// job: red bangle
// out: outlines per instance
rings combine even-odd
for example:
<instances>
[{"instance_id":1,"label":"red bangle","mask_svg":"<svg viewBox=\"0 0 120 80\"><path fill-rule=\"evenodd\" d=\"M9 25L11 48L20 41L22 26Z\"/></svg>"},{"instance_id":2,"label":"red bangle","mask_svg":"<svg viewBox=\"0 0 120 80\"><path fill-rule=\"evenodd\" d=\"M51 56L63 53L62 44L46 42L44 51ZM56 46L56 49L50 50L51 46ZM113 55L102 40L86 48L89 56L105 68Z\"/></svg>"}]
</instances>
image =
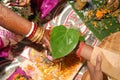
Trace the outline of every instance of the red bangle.
<instances>
[{"instance_id":1,"label":"red bangle","mask_svg":"<svg viewBox=\"0 0 120 80\"><path fill-rule=\"evenodd\" d=\"M37 29L37 25L35 24L34 23L34 28L32 32L28 37L30 39L33 37Z\"/></svg>"},{"instance_id":2,"label":"red bangle","mask_svg":"<svg viewBox=\"0 0 120 80\"><path fill-rule=\"evenodd\" d=\"M81 54L82 48L83 48L85 43L84 42L80 42L80 43L79 47L77 51L77 55L80 59L81 57L80 52Z\"/></svg>"}]
</instances>

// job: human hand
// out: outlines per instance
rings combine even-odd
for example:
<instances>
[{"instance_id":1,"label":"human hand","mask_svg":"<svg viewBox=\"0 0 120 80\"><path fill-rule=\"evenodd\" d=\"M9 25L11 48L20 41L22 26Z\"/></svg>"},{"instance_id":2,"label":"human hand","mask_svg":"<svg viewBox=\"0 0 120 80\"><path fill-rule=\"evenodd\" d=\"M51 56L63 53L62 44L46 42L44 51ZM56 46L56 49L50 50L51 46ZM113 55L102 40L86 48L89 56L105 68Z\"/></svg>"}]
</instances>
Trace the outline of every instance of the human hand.
<instances>
[{"instance_id":1,"label":"human hand","mask_svg":"<svg viewBox=\"0 0 120 80\"><path fill-rule=\"evenodd\" d=\"M96 60L96 65L94 67L88 60L87 64L88 68L91 78L91 80L107 80L106 74L105 76L101 69L101 65L102 61L101 56L98 56Z\"/></svg>"},{"instance_id":2,"label":"human hand","mask_svg":"<svg viewBox=\"0 0 120 80\"><path fill-rule=\"evenodd\" d=\"M52 61L53 61L53 59L50 53L48 52L51 52L50 41L50 34L51 30L50 29L46 29L42 40L41 43L44 48L46 52L45 53L48 59Z\"/></svg>"},{"instance_id":3,"label":"human hand","mask_svg":"<svg viewBox=\"0 0 120 80\"><path fill-rule=\"evenodd\" d=\"M80 59L80 57L84 58L84 59L89 61L93 50L93 47L88 45L83 42L80 42L78 45L77 49L76 54Z\"/></svg>"},{"instance_id":4,"label":"human hand","mask_svg":"<svg viewBox=\"0 0 120 80\"><path fill-rule=\"evenodd\" d=\"M30 2L30 0L25 0L19 1L21 0L17 0L14 2L9 2L9 6L15 6L22 7L27 6Z\"/></svg>"},{"instance_id":5,"label":"human hand","mask_svg":"<svg viewBox=\"0 0 120 80\"><path fill-rule=\"evenodd\" d=\"M47 29L46 29L42 40L41 43L44 48L48 51L51 51L50 44L50 34L51 30Z\"/></svg>"}]
</instances>

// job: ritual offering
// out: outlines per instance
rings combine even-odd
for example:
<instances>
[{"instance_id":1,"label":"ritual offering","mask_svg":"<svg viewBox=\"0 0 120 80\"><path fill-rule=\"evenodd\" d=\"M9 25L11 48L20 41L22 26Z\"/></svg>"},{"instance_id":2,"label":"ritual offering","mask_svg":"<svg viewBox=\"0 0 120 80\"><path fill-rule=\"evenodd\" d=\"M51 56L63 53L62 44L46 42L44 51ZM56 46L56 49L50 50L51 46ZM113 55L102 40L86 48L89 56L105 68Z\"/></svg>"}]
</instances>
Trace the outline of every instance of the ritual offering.
<instances>
[{"instance_id":1,"label":"ritual offering","mask_svg":"<svg viewBox=\"0 0 120 80\"><path fill-rule=\"evenodd\" d=\"M80 60L75 54L75 50L79 41L84 41L84 37L82 37L80 31L72 27L68 28L62 25L61 25L53 28L50 35L50 43L51 49L50 53L45 53L43 49L43 52L40 52L36 50L32 49L30 52L30 60L32 61L31 63L28 61L24 61L21 65L22 69L30 76L31 76L33 80L74 80L84 61ZM30 65L32 68L32 72L31 70L29 71L27 66ZM52 61L50 58L48 57L52 57ZM31 74L29 73L27 72L31 72ZM40 74L39 76L37 75Z\"/></svg>"},{"instance_id":2,"label":"ritual offering","mask_svg":"<svg viewBox=\"0 0 120 80\"><path fill-rule=\"evenodd\" d=\"M101 42L99 46L94 48L92 55L90 60L93 65L96 65L96 61L97 55L101 54L102 60L102 71L109 77L115 80L120 80L120 51L120 22L119 24L120 20L118 22L118 17L120 13L120 5L119 7L120 1L118 0L67 0L69 3L67 9L71 8L71 10L68 14L73 14L65 17L68 17L66 18L62 17L56 18L51 22L49 24L47 23L48 27L55 26L51 29L50 40L50 50L46 52L45 50L39 51L34 48L30 47L29 46L25 47L25 52L23 51L19 56L14 59L15 61L10 65L8 70L10 71L9 75L2 76L5 74L7 74L7 70L3 70L2 74L0 72L1 79L14 80L75 80L78 74L83 66L84 60L83 61L78 58L75 53L79 42L85 41L83 34L87 40L90 39L87 43L90 43L93 47L93 43L95 46L97 42L97 39ZM74 20L73 19L75 15L72 9L74 10L79 17L85 25L79 26L81 27L85 26L89 29L82 30L84 34L81 33L80 28L79 30L74 27L76 26L71 26L70 20ZM90 76L88 72L85 72L82 78L82 80L89 80ZM12 70L12 74L10 70L16 64L13 63L18 63L15 68L15 71ZM25 11L24 13L26 14L24 15L23 15L27 20L29 16ZM59 10L61 7L58 8L55 8L59 11L54 11L55 13L63 11ZM65 23L70 23L70 26L64 26ZM9 7L12 9L16 11L16 7ZM17 12L19 12L18 14L20 15L19 9L24 9L22 8L18 8ZM62 23L56 22L60 19ZM24 11L29 10L30 15L30 8L26 8L28 9ZM66 15L66 11L68 11L66 8L64 11ZM50 15L46 18L48 18L53 14L48 14ZM59 24L51 25L56 21L55 23ZM73 18L69 20L66 19L69 18ZM74 21L79 19L75 18ZM1 0L0 3L4 2ZM61 20L65 19L64 22ZM56 25L60 24L57 27ZM91 36L95 35L95 37ZM7 6L6 4L3 5Z\"/></svg>"}]
</instances>

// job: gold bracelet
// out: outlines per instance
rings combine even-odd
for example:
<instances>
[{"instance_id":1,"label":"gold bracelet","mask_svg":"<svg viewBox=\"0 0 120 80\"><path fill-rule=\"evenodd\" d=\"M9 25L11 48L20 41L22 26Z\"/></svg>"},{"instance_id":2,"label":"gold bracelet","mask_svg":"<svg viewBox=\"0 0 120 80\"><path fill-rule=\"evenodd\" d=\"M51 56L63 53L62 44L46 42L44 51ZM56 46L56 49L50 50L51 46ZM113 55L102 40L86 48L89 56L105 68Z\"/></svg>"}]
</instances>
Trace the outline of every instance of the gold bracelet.
<instances>
[{"instance_id":1,"label":"gold bracelet","mask_svg":"<svg viewBox=\"0 0 120 80\"><path fill-rule=\"evenodd\" d=\"M36 43L40 43L40 42L42 39L44 35L45 29L43 28L41 28L41 35L37 41L36 42Z\"/></svg>"},{"instance_id":2,"label":"gold bracelet","mask_svg":"<svg viewBox=\"0 0 120 80\"><path fill-rule=\"evenodd\" d=\"M38 27L35 33L31 39L29 39L33 42L40 43L41 39L42 40L45 30L44 28L40 27L39 29Z\"/></svg>"},{"instance_id":3,"label":"gold bracelet","mask_svg":"<svg viewBox=\"0 0 120 80\"><path fill-rule=\"evenodd\" d=\"M31 39L33 43L34 42L37 41L38 37L39 39L39 34L41 34L41 32L39 28L38 28L33 38Z\"/></svg>"},{"instance_id":4,"label":"gold bracelet","mask_svg":"<svg viewBox=\"0 0 120 80\"><path fill-rule=\"evenodd\" d=\"M39 32L39 30L38 27L35 33L31 39L32 42L35 42L36 37L37 39L37 35Z\"/></svg>"},{"instance_id":5,"label":"gold bracelet","mask_svg":"<svg viewBox=\"0 0 120 80\"><path fill-rule=\"evenodd\" d=\"M36 40L40 37L41 33L40 29L38 28L35 34L31 40L32 42L36 42ZM40 34L40 35L39 36L39 34Z\"/></svg>"}]
</instances>

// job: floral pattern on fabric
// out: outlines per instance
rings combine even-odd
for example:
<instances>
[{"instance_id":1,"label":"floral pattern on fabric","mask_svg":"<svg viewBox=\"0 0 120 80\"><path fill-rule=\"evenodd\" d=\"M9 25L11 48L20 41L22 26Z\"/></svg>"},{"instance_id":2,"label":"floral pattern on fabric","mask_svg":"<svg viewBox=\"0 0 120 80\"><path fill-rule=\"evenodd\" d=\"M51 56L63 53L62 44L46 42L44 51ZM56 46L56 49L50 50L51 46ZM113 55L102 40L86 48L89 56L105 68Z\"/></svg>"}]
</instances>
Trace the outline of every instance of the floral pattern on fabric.
<instances>
[{"instance_id":1,"label":"floral pattern on fabric","mask_svg":"<svg viewBox=\"0 0 120 80\"><path fill-rule=\"evenodd\" d=\"M19 67L15 70L15 72L6 80L32 80L31 77L27 76L25 72Z\"/></svg>"},{"instance_id":2,"label":"floral pattern on fabric","mask_svg":"<svg viewBox=\"0 0 120 80\"><path fill-rule=\"evenodd\" d=\"M0 59L2 57L6 57L4 58L8 57L8 52L10 48L8 45L5 49L4 44L4 43L2 39L2 37L0 37Z\"/></svg>"}]
</instances>

